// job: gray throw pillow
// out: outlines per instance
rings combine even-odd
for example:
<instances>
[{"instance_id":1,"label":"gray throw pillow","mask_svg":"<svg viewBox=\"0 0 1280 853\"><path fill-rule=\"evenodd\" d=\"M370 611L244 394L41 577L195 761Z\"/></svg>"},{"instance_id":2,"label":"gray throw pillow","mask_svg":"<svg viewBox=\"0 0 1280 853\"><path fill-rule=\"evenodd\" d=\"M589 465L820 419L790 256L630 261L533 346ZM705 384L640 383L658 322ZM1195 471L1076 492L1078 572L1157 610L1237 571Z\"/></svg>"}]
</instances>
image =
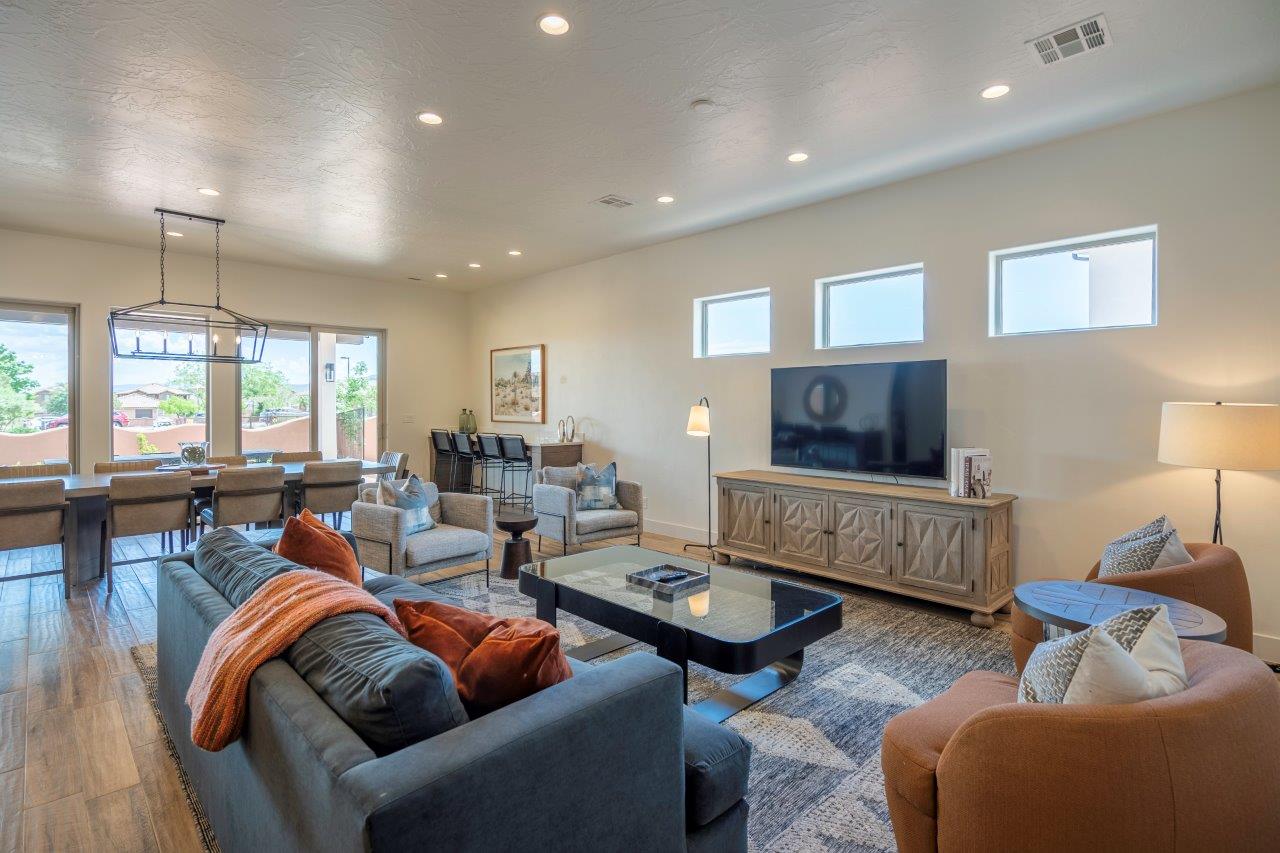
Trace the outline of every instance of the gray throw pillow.
<instances>
[{"instance_id":1,"label":"gray throw pillow","mask_svg":"<svg viewBox=\"0 0 1280 853\"><path fill-rule=\"evenodd\" d=\"M579 475L578 467L556 467L550 466L543 469L543 479L545 484L567 488L576 492Z\"/></svg>"},{"instance_id":2,"label":"gray throw pillow","mask_svg":"<svg viewBox=\"0 0 1280 853\"><path fill-rule=\"evenodd\" d=\"M577 484L577 509L582 510L609 509L617 508L618 504L616 493L616 463L612 462L602 468L598 468L592 464L579 464L577 468L579 476Z\"/></svg>"},{"instance_id":3,"label":"gray throw pillow","mask_svg":"<svg viewBox=\"0 0 1280 853\"><path fill-rule=\"evenodd\" d=\"M412 475L403 486L397 486L393 482L385 481L378 482L377 504L392 506L405 511L406 534L412 534L435 527L436 520L430 510L432 496L428 489L416 475ZM436 496L438 502L438 492Z\"/></svg>"},{"instance_id":4,"label":"gray throw pillow","mask_svg":"<svg viewBox=\"0 0 1280 853\"><path fill-rule=\"evenodd\" d=\"M1176 530L1170 529L1138 538L1118 540L1105 547L1100 563L1098 577L1106 577L1190 563L1193 559L1181 541Z\"/></svg>"}]
</instances>

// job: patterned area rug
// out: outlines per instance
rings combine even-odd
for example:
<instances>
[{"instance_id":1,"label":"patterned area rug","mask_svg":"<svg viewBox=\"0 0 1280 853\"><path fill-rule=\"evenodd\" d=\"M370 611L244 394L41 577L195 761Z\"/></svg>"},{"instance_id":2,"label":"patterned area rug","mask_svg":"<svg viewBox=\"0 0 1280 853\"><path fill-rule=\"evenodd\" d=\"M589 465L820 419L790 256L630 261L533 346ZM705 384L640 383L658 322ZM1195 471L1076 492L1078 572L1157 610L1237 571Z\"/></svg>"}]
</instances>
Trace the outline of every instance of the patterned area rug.
<instances>
[{"instance_id":1,"label":"patterned area rug","mask_svg":"<svg viewBox=\"0 0 1280 853\"><path fill-rule=\"evenodd\" d=\"M1006 632L979 628L963 621L806 579L806 583L831 589L844 597L842 630L806 650L803 670L795 682L725 722L752 742L749 838L751 851L787 853L818 851L894 851L896 847L884 795L879 749L884 726L896 714L944 691L963 673L980 668L1011 674L1015 671ZM517 592L514 582L495 577L487 590L481 573L432 584L439 592L457 597L465 607L502 616L533 616L533 600ZM564 647L572 647L612 633L561 611L557 620ZM690 701L696 701L745 676L727 676L693 664L690 673ZM652 651L652 647L637 644L613 655Z\"/></svg>"},{"instance_id":2,"label":"patterned area rug","mask_svg":"<svg viewBox=\"0 0 1280 853\"><path fill-rule=\"evenodd\" d=\"M883 727L892 716L943 691L965 672L982 668L1012 674L1014 669L1006 632L977 628L963 621L808 580L843 595L843 629L806 650L804 668L795 682L725 722L752 742L749 842L752 853L811 853L815 851L894 851L896 846L884 796L879 750ZM495 577L487 590L482 573L438 582L431 587L469 608L502 616L533 616L533 600L517 592L514 582ZM603 628L561 612L558 621L564 647L573 647L610 634ZM164 735L206 850L215 853L219 848L165 730ZM690 674L690 701L697 701L743 676L726 676L693 664ZM155 646L135 646L132 652L155 707ZM653 650L637 643L610 657Z\"/></svg>"}]
</instances>

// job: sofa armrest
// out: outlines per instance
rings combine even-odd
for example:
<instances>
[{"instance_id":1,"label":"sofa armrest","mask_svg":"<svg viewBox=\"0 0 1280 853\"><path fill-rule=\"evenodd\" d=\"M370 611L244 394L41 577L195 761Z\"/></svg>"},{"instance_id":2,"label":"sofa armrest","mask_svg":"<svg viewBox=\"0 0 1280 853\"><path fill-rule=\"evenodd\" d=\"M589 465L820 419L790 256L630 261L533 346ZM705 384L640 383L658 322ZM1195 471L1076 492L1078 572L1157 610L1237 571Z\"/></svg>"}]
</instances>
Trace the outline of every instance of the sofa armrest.
<instances>
[{"instance_id":1,"label":"sofa armrest","mask_svg":"<svg viewBox=\"0 0 1280 853\"><path fill-rule=\"evenodd\" d=\"M637 525L643 532L643 493L642 486L637 482L619 480L616 484L616 493L620 507L637 513Z\"/></svg>"},{"instance_id":2,"label":"sofa armrest","mask_svg":"<svg viewBox=\"0 0 1280 853\"><path fill-rule=\"evenodd\" d=\"M442 521L448 525L476 530L492 537L493 525L493 501L489 496L450 492L444 492L439 497Z\"/></svg>"},{"instance_id":3,"label":"sofa armrest","mask_svg":"<svg viewBox=\"0 0 1280 853\"><path fill-rule=\"evenodd\" d=\"M565 682L430 739L348 770L341 779L366 810L366 850L419 850L424 843L441 850L559 850L563 851L684 850L685 822L682 744L682 677L678 667L653 655L636 654L581 672Z\"/></svg>"},{"instance_id":4,"label":"sofa armrest","mask_svg":"<svg viewBox=\"0 0 1280 853\"><path fill-rule=\"evenodd\" d=\"M535 484L533 488L532 507L539 520L533 532L570 544L576 544L576 492L566 487L544 484Z\"/></svg>"},{"instance_id":5,"label":"sofa armrest","mask_svg":"<svg viewBox=\"0 0 1280 853\"><path fill-rule=\"evenodd\" d=\"M403 574L405 567L405 555L407 544L405 511L396 507L361 501L352 504L351 515L351 527L359 549L359 562L364 566L387 573Z\"/></svg>"}]
</instances>

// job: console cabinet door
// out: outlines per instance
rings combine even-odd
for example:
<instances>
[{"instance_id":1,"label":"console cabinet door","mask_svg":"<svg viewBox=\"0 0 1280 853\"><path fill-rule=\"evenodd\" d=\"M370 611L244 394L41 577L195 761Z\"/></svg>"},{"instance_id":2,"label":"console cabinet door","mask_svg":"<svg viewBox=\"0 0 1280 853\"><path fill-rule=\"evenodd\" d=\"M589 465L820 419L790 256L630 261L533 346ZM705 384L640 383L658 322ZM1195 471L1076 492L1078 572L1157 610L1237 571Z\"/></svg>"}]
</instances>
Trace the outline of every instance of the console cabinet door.
<instances>
[{"instance_id":1,"label":"console cabinet door","mask_svg":"<svg viewBox=\"0 0 1280 853\"><path fill-rule=\"evenodd\" d=\"M767 486L731 482L722 484L720 495L720 511L719 540L722 545L742 551L768 555L770 548L770 492Z\"/></svg>"},{"instance_id":2,"label":"console cabinet door","mask_svg":"<svg viewBox=\"0 0 1280 853\"><path fill-rule=\"evenodd\" d=\"M891 576L893 547L892 536L891 505L890 501L831 496L831 567L886 579Z\"/></svg>"},{"instance_id":3,"label":"console cabinet door","mask_svg":"<svg viewBox=\"0 0 1280 853\"><path fill-rule=\"evenodd\" d=\"M967 510L898 502L898 543L901 556L901 568L896 579L901 583L968 598L972 593L972 512Z\"/></svg>"},{"instance_id":4,"label":"console cabinet door","mask_svg":"<svg viewBox=\"0 0 1280 853\"><path fill-rule=\"evenodd\" d=\"M795 562L811 564L825 569L828 564L829 533L828 520L828 499L826 493L782 490L776 489L772 492L774 496L774 550L778 557Z\"/></svg>"}]
</instances>

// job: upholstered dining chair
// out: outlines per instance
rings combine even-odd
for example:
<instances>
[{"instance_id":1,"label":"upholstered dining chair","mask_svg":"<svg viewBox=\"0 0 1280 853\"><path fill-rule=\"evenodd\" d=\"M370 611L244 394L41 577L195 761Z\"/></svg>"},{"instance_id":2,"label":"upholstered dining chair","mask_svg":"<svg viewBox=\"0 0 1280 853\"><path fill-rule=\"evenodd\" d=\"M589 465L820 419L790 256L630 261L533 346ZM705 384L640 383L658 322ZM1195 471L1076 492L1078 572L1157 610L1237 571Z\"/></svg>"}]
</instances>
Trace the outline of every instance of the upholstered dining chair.
<instances>
[{"instance_id":1,"label":"upholstered dining chair","mask_svg":"<svg viewBox=\"0 0 1280 853\"><path fill-rule=\"evenodd\" d=\"M379 460L380 465L395 466L396 471L379 474L377 479L390 481L406 479L408 475L409 454L405 452L389 451L384 451Z\"/></svg>"},{"instance_id":2,"label":"upholstered dining chair","mask_svg":"<svg viewBox=\"0 0 1280 853\"><path fill-rule=\"evenodd\" d=\"M156 459L135 460L106 462L98 462L94 464L94 474L110 474L136 472L153 471L162 464L162 460Z\"/></svg>"},{"instance_id":3,"label":"upholstered dining chair","mask_svg":"<svg viewBox=\"0 0 1280 853\"><path fill-rule=\"evenodd\" d=\"M321 461L324 455L319 451L286 451L273 453L271 459L272 464L278 464L296 462L304 462Z\"/></svg>"},{"instance_id":4,"label":"upholstered dining chair","mask_svg":"<svg viewBox=\"0 0 1280 853\"><path fill-rule=\"evenodd\" d=\"M141 473L112 477L109 484L106 515L101 524L101 548L99 556L99 578L106 574L109 594L113 591L114 566L154 561L155 556L115 562L112 550L114 539L119 537L180 532L183 547L195 536L194 495L189 470L169 473ZM171 535L168 550L173 551Z\"/></svg>"},{"instance_id":5,"label":"upholstered dining chair","mask_svg":"<svg viewBox=\"0 0 1280 853\"><path fill-rule=\"evenodd\" d=\"M209 456L206 461L209 465L224 465L228 467L244 467L248 465L248 457L243 455L231 455Z\"/></svg>"},{"instance_id":6,"label":"upholstered dining chair","mask_svg":"<svg viewBox=\"0 0 1280 853\"><path fill-rule=\"evenodd\" d=\"M305 462L298 494L298 510L307 509L318 516L328 513L335 514L334 529L341 529L343 515L348 512L359 497L359 489L363 482L363 463L359 459L322 462Z\"/></svg>"},{"instance_id":7,"label":"upholstered dining chair","mask_svg":"<svg viewBox=\"0 0 1280 853\"><path fill-rule=\"evenodd\" d=\"M65 499L63 480L58 479L17 482L0 482L0 551L5 551L53 545L61 545L61 569L3 576L0 582L63 574L64 598L70 599L73 563L67 535L68 503Z\"/></svg>"},{"instance_id":8,"label":"upholstered dining chair","mask_svg":"<svg viewBox=\"0 0 1280 853\"><path fill-rule=\"evenodd\" d=\"M207 525L215 528L233 525L277 522L283 524L287 516L285 471L282 465L256 468L229 468L221 470L216 477L210 506L199 511L198 520L201 534Z\"/></svg>"},{"instance_id":9,"label":"upholstered dining chair","mask_svg":"<svg viewBox=\"0 0 1280 853\"><path fill-rule=\"evenodd\" d=\"M68 476L72 473L70 463L45 463L43 464L21 465L10 465L0 466L0 480L17 478L34 477L51 477Z\"/></svg>"}]
</instances>

